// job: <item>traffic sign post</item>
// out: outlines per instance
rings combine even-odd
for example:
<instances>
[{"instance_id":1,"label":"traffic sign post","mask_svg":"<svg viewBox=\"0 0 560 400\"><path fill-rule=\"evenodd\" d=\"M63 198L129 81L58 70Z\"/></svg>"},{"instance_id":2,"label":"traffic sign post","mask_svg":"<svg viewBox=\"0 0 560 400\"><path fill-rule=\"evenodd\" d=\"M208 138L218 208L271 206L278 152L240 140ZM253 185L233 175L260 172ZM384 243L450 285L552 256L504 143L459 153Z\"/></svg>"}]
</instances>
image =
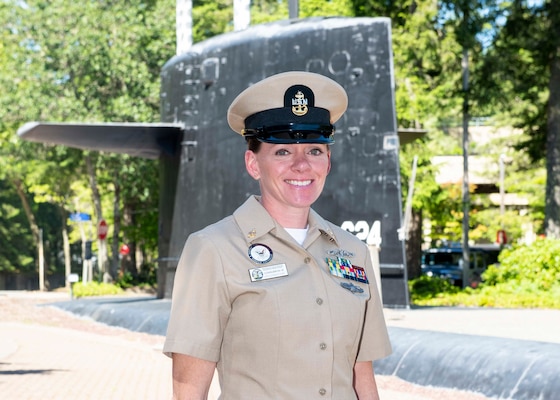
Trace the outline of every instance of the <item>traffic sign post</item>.
<instances>
[{"instance_id":1,"label":"traffic sign post","mask_svg":"<svg viewBox=\"0 0 560 400\"><path fill-rule=\"evenodd\" d=\"M101 271L103 275L103 282L109 282L111 277L107 275L106 261L106 239L108 232L108 224L104 219L100 219L98 226L97 233L99 241L99 256L98 263L99 271Z\"/></svg>"},{"instance_id":2,"label":"traffic sign post","mask_svg":"<svg viewBox=\"0 0 560 400\"><path fill-rule=\"evenodd\" d=\"M89 222L89 226L91 227L91 215L86 213L80 212L70 213L69 217L70 221L77 223L80 231L82 242L82 282L86 283L87 282L91 281L91 272L89 272L91 264L91 261L86 258L86 248L87 244L86 233L83 226L83 222ZM69 267L66 270L67 277L70 273Z\"/></svg>"},{"instance_id":3,"label":"traffic sign post","mask_svg":"<svg viewBox=\"0 0 560 400\"><path fill-rule=\"evenodd\" d=\"M108 232L108 226L105 220L103 219L99 222L98 226L98 230L97 231L99 240L105 240Z\"/></svg>"},{"instance_id":4,"label":"traffic sign post","mask_svg":"<svg viewBox=\"0 0 560 400\"><path fill-rule=\"evenodd\" d=\"M70 214L70 220L74 222L80 222L91 221L91 217L90 215L86 213L81 213L78 212Z\"/></svg>"},{"instance_id":5,"label":"traffic sign post","mask_svg":"<svg viewBox=\"0 0 560 400\"><path fill-rule=\"evenodd\" d=\"M497 231L496 238L496 243L497 243L502 246L506 245L507 243L507 235L505 230L501 229Z\"/></svg>"}]
</instances>

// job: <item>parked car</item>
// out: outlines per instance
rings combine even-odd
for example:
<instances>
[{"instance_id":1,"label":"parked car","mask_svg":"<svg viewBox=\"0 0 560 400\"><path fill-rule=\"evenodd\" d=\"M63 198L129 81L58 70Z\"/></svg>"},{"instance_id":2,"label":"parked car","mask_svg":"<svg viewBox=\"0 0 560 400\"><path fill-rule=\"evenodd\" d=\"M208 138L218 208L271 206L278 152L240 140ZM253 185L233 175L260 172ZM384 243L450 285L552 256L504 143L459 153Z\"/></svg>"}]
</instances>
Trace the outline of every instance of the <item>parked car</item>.
<instances>
[{"instance_id":1,"label":"parked car","mask_svg":"<svg viewBox=\"0 0 560 400\"><path fill-rule=\"evenodd\" d=\"M454 246L431 248L423 252L421 266L422 274L429 276L437 276L448 280L451 284L462 287L468 286L475 287L481 282L481 274L491 265L498 263L498 256L501 250L498 245L474 245L469 248L469 256L470 266L465 272L463 268L463 251L461 246Z\"/></svg>"}]
</instances>

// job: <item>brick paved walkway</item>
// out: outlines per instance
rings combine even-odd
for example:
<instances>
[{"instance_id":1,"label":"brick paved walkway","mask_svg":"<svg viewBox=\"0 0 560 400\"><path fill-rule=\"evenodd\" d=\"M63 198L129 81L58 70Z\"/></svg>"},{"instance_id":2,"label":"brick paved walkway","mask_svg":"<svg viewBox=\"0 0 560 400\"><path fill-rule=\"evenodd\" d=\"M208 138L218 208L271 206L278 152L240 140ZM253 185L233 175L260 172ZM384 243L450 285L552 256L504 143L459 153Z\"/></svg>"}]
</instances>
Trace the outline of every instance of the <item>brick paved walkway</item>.
<instances>
[{"instance_id":1,"label":"brick paved walkway","mask_svg":"<svg viewBox=\"0 0 560 400\"><path fill-rule=\"evenodd\" d=\"M17 323L0 323L0 336L5 353L1 359L0 384L1 398L8 400L42 399L171 399L170 387L171 365L159 348L151 348L144 343L135 342L116 337L107 337L99 334L61 328Z\"/></svg>"}]
</instances>

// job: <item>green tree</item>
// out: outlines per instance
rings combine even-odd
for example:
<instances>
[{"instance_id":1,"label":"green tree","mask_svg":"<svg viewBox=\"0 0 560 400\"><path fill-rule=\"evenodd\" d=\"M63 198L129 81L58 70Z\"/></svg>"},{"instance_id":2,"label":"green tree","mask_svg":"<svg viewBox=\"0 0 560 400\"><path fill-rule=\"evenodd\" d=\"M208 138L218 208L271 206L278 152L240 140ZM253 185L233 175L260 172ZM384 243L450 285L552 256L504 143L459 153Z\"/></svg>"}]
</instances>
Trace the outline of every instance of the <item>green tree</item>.
<instances>
[{"instance_id":1,"label":"green tree","mask_svg":"<svg viewBox=\"0 0 560 400\"><path fill-rule=\"evenodd\" d=\"M194 0L192 7L192 34L194 43L204 40L216 35L228 32L233 30L233 0Z\"/></svg>"},{"instance_id":2,"label":"green tree","mask_svg":"<svg viewBox=\"0 0 560 400\"><path fill-rule=\"evenodd\" d=\"M518 148L525 150L535 162L545 159L547 175L546 188L545 222L544 229L547 235L554 238L560 238L560 149L560 61L560 5L557 1L547 0L536 2L521 0L515 0L508 3L504 11L505 23L498 31L481 67L480 79L481 99L487 103L494 102L501 112L503 118L525 132L526 140L519 144Z\"/></svg>"},{"instance_id":3,"label":"green tree","mask_svg":"<svg viewBox=\"0 0 560 400\"><path fill-rule=\"evenodd\" d=\"M25 215L21 209L21 203L10 183L5 180L0 180L0 241L1 245L0 258L0 272L31 272L35 270L34 255L35 244L29 234L28 222Z\"/></svg>"},{"instance_id":4,"label":"green tree","mask_svg":"<svg viewBox=\"0 0 560 400\"><path fill-rule=\"evenodd\" d=\"M320 17L345 16L354 16L350 0L332 0L328 1L320 0L308 0L299 2L299 18ZM278 1L274 0L261 0L252 3L251 12L251 25L266 23L279 20L284 20L289 18L289 0Z\"/></svg>"},{"instance_id":5,"label":"green tree","mask_svg":"<svg viewBox=\"0 0 560 400\"><path fill-rule=\"evenodd\" d=\"M64 223L68 212L76 211L76 197L73 187L86 187L90 181L99 182L100 201L89 199L89 211L94 211L93 203L115 205L114 210L129 209L131 214L138 214L138 210L151 210L149 221L156 226L141 232L151 236L157 228L153 216L158 214L152 204L157 203L156 162L120 156L98 155L86 170L81 151L18 141L15 135L16 129L25 122L34 120L47 121L85 121L92 122L121 121L150 122L159 120L159 76L162 65L175 53L174 1L101 2L77 3L65 0L37 1L3 2L0 7L0 19L2 23L3 43L1 63L4 93L0 94L0 120L6 140L3 144L0 162L10 167L2 169L4 178L21 183L21 193L33 193L31 200L51 202L59 205ZM146 250L152 262L155 255L154 237L138 238L142 246L154 246ZM123 241L123 231L116 231L113 259L118 260L118 244ZM123 170L136 172L135 177L119 181ZM114 187L119 187L124 195L115 203ZM70 184L80 180L85 183L81 185Z\"/></svg>"}]
</instances>

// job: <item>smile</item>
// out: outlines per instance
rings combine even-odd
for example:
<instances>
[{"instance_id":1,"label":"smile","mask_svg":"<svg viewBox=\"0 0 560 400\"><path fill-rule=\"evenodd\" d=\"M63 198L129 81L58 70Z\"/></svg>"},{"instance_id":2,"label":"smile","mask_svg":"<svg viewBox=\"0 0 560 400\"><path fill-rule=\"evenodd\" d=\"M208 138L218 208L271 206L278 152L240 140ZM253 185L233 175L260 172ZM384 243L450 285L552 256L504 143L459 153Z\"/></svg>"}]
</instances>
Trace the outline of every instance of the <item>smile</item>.
<instances>
[{"instance_id":1,"label":"smile","mask_svg":"<svg viewBox=\"0 0 560 400\"><path fill-rule=\"evenodd\" d=\"M291 185L298 186L307 186L311 184L312 180L286 180L285 182Z\"/></svg>"}]
</instances>

